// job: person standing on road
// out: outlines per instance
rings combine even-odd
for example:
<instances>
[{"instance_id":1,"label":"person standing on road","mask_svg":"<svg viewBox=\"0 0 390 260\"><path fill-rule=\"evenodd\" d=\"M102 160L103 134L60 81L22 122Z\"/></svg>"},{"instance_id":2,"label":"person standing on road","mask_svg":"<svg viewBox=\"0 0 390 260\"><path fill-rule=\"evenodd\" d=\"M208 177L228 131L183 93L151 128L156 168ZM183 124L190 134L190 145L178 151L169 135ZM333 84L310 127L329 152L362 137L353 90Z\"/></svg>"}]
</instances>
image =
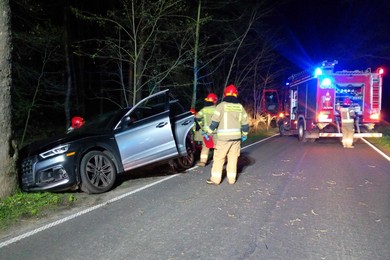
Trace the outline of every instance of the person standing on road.
<instances>
[{"instance_id":1,"label":"person standing on road","mask_svg":"<svg viewBox=\"0 0 390 260\"><path fill-rule=\"evenodd\" d=\"M238 157L240 156L241 142L245 141L249 132L248 117L247 113L243 106L239 102L237 98L238 92L234 85L230 85L225 88L223 101L219 104L217 106L211 119L211 123L208 129L208 133L210 134L215 130L217 130L217 135L218 141L214 150L213 163L211 171L211 176L207 181L208 184L213 184L217 185L221 183L222 179L222 173L226 158L227 156L227 164L226 168L228 183L233 184L236 182Z\"/></svg>"},{"instance_id":2,"label":"person standing on road","mask_svg":"<svg viewBox=\"0 0 390 260\"><path fill-rule=\"evenodd\" d=\"M213 93L209 93L207 97L205 98L204 107L196 114L195 119L202 129L201 130L206 133L210 132L208 128L211 122L211 117L213 116L216 106L218 99L217 95ZM197 166L203 167L207 164L209 156L210 148L207 147L204 141L202 143L202 149L200 155L200 160L197 164ZM214 143L216 142L216 136L214 133L212 136Z\"/></svg>"}]
</instances>

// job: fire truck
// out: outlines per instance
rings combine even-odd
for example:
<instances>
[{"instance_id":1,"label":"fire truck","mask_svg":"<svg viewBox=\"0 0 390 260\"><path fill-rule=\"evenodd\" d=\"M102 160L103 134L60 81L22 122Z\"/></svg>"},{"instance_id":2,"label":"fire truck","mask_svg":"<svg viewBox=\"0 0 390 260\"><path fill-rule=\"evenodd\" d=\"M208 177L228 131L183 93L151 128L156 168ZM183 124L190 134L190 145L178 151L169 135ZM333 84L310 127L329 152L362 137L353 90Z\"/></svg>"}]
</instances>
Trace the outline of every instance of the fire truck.
<instances>
[{"instance_id":1,"label":"fire truck","mask_svg":"<svg viewBox=\"0 0 390 260\"><path fill-rule=\"evenodd\" d=\"M260 104L260 113L268 113L272 116L277 116L280 112L282 110L281 105L282 105L279 98L278 90L274 89L263 89Z\"/></svg>"},{"instance_id":2,"label":"fire truck","mask_svg":"<svg viewBox=\"0 0 390 260\"><path fill-rule=\"evenodd\" d=\"M344 70L335 72L334 68L338 61L329 62L324 60L318 67L300 72L291 76L286 84L283 112L279 115L278 124L280 135L297 135L300 142L310 141L314 141L322 137L334 137L343 138L342 127L343 121L341 117L340 108L347 107L352 112L351 117L354 123L352 127L354 128L353 139L365 137L380 137L383 135L375 131L375 127L380 121L382 90L382 83L383 69L379 68L374 72L369 68L364 71L357 70L351 71Z\"/></svg>"}]
</instances>

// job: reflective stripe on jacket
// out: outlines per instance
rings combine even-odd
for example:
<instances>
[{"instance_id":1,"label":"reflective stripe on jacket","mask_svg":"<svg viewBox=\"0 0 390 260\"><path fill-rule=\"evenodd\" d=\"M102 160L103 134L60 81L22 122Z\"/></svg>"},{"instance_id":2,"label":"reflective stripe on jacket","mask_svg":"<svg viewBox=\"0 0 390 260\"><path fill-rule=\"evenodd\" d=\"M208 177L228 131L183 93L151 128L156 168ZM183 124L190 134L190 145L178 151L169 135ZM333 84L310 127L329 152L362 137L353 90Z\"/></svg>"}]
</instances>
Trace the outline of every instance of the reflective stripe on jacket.
<instances>
[{"instance_id":1,"label":"reflective stripe on jacket","mask_svg":"<svg viewBox=\"0 0 390 260\"><path fill-rule=\"evenodd\" d=\"M198 122L205 132L209 132L209 126L211 122L211 119L213 115L216 108L216 106L207 106L203 108L196 114L196 118Z\"/></svg>"},{"instance_id":2,"label":"reflective stripe on jacket","mask_svg":"<svg viewBox=\"0 0 390 260\"><path fill-rule=\"evenodd\" d=\"M211 120L218 123L217 134L219 140L236 140L241 139L242 136L248 134L248 117L247 113L244 108L240 103L233 103L222 101L216 108Z\"/></svg>"}]
</instances>

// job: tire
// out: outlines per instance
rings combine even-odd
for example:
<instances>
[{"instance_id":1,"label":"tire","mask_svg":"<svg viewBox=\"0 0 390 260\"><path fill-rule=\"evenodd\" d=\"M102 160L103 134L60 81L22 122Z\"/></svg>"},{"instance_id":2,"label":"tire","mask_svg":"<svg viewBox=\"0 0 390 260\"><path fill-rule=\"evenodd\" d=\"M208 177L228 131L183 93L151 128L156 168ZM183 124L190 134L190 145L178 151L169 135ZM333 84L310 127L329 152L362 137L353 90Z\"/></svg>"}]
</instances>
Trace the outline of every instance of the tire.
<instances>
[{"instance_id":1,"label":"tire","mask_svg":"<svg viewBox=\"0 0 390 260\"><path fill-rule=\"evenodd\" d=\"M284 128L284 124L282 123L283 124L279 124L279 132L280 136L284 136L285 134L284 135L285 129Z\"/></svg>"},{"instance_id":2,"label":"tire","mask_svg":"<svg viewBox=\"0 0 390 260\"><path fill-rule=\"evenodd\" d=\"M112 158L108 152L92 151L86 154L82 159L80 164L81 190L86 193L93 194L103 193L108 191L112 188L116 181L117 173L115 165L111 158Z\"/></svg>"},{"instance_id":3,"label":"tire","mask_svg":"<svg viewBox=\"0 0 390 260\"><path fill-rule=\"evenodd\" d=\"M185 156L180 157L176 159L175 160L175 170L178 172L184 171L192 167L194 167L193 166L195 162L195 154L196 150L193 141L189 138L188 137L186 141L186 145L187 155Z\"/></svg>"},{"instance_id":4,"label":"tire","mask_svg":"<svg viewBox=\"0 0 390 260\"><path fill-rule=\"evenodd\" d=\"M306 142L305 134L304 123L301 119L298 124L298 140L301 142Z\"/></svg>"}]
</instances>

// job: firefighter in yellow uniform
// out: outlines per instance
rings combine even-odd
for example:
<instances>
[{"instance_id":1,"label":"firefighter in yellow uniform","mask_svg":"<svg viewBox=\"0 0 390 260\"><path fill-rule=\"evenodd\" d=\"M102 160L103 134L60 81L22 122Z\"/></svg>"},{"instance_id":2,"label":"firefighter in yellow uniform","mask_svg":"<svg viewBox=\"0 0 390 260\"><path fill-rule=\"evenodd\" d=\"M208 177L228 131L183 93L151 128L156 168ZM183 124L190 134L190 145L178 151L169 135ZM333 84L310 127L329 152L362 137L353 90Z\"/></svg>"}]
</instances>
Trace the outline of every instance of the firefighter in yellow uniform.
<instances>
[{"instance_id":1,"label":"firefighter in yellow uniform","mask_svg":"<svg viewBox=\"0 0 390 260\"><path fill-rule=\"evenodd\" d=\"M340 114L342 126L342 143L344 148L354 148L353 143L354 131L355 133L354 124L354 110L351 106L351 101L347 96L343 102L342 106L338 108Z\"/></svg>"},{"instance_id":2,"label":"firefighter in yellow uniform","mask_svg":"<svg viewBox=\"0 0 390 260\"><path fill-rule=\"evenodd\" d=\"M204 107L196 114L195 118L197 122L200 126L204 132L210 132L208 128L211 122L211 118L214 113L218 99L215 93L210 93L205 99ZM202 142L202 148L200 156L200 160L197 164L197 166L203 167L207 164L209 156L209 153L210 149L206 146L204 142ZM214 143L216 142L216 138L215 134L212 135Z\"/></svg>"},{"instance_id":3,"label":"firefighter in yellow uniform","mask_svg":"<svg viewBox=\"0 0 390 260\"><path fill-rule=\"evenodd\" d=\"M211 123L208 130L210 134L216 129L218 141L214 150L213 163L211 171L211 178L207 180L207 184L220 184L222 179L222 173L226 158L227 156L227 164L226 168L228 183L233 184L236 182L238 157L240 156L241 143L247 139L249 129L247 113L244 108L239 102L237 98L238 92L234 85L230 85L225 88L223 101L219 104L217 106L211 119Z\"/></svg>"}]
</instances>

